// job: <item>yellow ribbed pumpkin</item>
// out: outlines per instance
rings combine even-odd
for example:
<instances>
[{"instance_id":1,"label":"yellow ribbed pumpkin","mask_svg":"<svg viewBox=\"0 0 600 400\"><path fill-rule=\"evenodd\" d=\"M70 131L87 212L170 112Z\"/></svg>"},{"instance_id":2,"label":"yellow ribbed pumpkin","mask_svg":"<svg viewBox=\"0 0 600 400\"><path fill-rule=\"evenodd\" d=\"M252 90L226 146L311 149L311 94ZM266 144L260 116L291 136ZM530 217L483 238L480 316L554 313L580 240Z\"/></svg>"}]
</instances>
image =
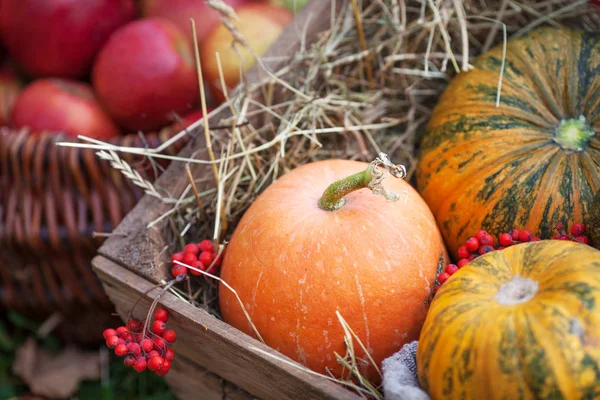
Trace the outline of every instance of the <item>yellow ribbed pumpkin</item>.
<instances>
[{"instance_id":1,"label":"yellow ribbed pumpkin","mask_svg":"<svg viewBox=\"0 0 600 400\"><path fill-rule=\"evenodd\" d=\"M429 310L419 341L417 357L419 382L433 399L491 400L498 399L600 399L600 251L580 243L552 240L517 245L479 257L453 275L438 291Z\"/></svg>"}]
</instances>

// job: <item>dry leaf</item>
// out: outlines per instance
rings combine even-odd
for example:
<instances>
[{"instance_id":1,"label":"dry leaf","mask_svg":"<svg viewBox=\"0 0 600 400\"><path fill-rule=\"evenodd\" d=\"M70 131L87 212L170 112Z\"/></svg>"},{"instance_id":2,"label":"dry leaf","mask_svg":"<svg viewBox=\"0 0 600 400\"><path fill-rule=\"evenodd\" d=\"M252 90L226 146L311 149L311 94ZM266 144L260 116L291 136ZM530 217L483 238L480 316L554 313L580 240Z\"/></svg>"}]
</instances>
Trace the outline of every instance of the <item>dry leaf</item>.
<instances>
[{"instance_id":1,"label":"dry leaf","mask_svg":"<svg viewBox=\"0 0 600 400\"><path fill-rule=\"evenodd\" d=\"M34 338L30 338L17 350L15 362L13 366L13 372L26 382L33 393L37 395L54 398L67 398L76 392L81 380L100 380L100 362L98 352L84 352L70 345L56 355L51 354L44 349L39 347Z\"/></svg>"}]
</instances>

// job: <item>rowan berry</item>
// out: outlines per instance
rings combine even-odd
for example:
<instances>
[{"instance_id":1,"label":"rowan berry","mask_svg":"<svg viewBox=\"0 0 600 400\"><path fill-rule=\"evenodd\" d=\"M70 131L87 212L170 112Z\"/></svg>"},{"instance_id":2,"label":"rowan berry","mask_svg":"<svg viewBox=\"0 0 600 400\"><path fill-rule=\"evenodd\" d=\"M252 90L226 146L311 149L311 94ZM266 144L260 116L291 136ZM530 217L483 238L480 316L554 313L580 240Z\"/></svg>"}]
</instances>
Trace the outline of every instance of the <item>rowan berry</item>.
<instances>
[{"instance_id":1,"label":"rowan berry","mask_svg":"<svg viewBox=\"0 0 600 400\"><path fill-rule=\"evenodd\" d=\"M214 249L214 245L212 241L207 239L205 240L204 240L197 244L201 252L212 252Z\"/></svg>"},{"instance_id":2,"label":"rowan berry","mask_svg":"<svg viewBox=\"0 0 600 400\"><path fill-rule=\"evenodd\" d=\"M123 356L127 354L127 346L124 344L118 344L114 349L115 355L119 356Z\"/></svg>"},{"instance_id":3,"label":"rowan berry","mask_svg":"<svg viewBox=\"0 0 600 400\"><path fill-rule=\"evenodd\" d=\"M513 241L519 241L520 231L516 229L511 229L509 232L509 233L511 236Z\"/></svg>"},{"instance_id":4,"label":"rowan berry","mask_svg":"<svg viewBox=\"0 0 600 400\"><path fill-rule=\"evenodd\" d=\"M464 266L469 263L469 260L467 259L462 259L458 261L457 265L459 269L463 267Z\"/></svg>"},{"instance_id":5,"label":"rowan berry","mask_svg":"<svg viewBox=\"0 0 600 400\"><path fill-rule=\"evenodd\" d=\"M475 237L479 242L481 245L481 240L484 235L489 235L487 231L483 230L481 230L476 233Z\"/></svg>"},{"instance_id":6,"label":"rowan berry","mask_svg":"<svg viewBox=\"0 0 600 400\"><path fill-rule=\"evenodd\" d=\"M584 235L580 235L575 238L575 240L585 244L588 245L590 244L590 241L588 237Z\"/></svg>"},{"instance_id":7,"label":"rowan berry","mask_svg":"<svg viewBox=\"0 0 600 400\"><path fill-rule=\"evenodd\" d=\"M169 314L168 316L168 311L162 308L158 308L154 313L154 320L162 321L166 323L168 320Z\"/></svg>"},{"instance_id":8,"label":"rowan berry","mask_svg":"<svg viewBox=\"0 0 600 400\"><path fill-rule=\"evenodd\" d=\"M134 357L130 355L128 355L124 358L124 362L123 362L126 367L130 367L134 365L135 361L136 361Z\"/></svg>"},{"instance_id":9,"label":"rowan berry","mask_svg":"<svg viewBox=\"0 0 600 400\"><path fill-rule=\"evenodd\" d=\"M119 343L119 339L116 335L114 336L110 336L108 337L110 338L106 339L106 343L107 347L111 348L115 348Z\"/></svg>"},{"instance_id":10,"label":"rowan berry","mask_svg":"<svg viewBox=\"0 0 600 400\"><path fill-rule=\"evenodd\" d=\"M222 257L217 254L219 253L213 252L212 255L213 260L214 260L213 264L213 268L219 267L220 266L222 261Z\"/></svg>"},{"instance_id":11,"label":"rowan berry","mask_svg":"<svg viewBox=\"0 0 600 400\"><path fill-rule=\"evenodd\" d=\"M456 272L458 271L458 266L454 264L448 264L445 268L445 272L451 276Z\"/></svg>"},{"instance_id":12,"label":"rowan berry","mask_svg":"<svg viewBox=\"0 0 600 400\"><path fill-rule=\"evenodd\" d=\"M167 374L169 371L171 366L170 361L169 361L165 359L164 358L161 368L155 371L156 374L161 377L167 375Z\"/></svg>"},{"instance_id":13,"label":"rowan berry","mask_svg":"<svg viewBox=\"0 0 600 400\"><path fill-rule=\"evenodd\" d=\"M171 272L174 278L176 278L179 276L183 276L187 275L187 268L181 265L177 264L172 267Z\"/></svg>"},{"instance_id":14,"label":"rowan berry","mask_svg":"<svg viewBox=\"0 0 600 400\"><path fill-rule=\"evenodd\" d=\"M124 326L121 326L116 329L116 333L119 338L126 339L128 333L128 329Z\"/></svg>"},{"instance_id":15,"label":"rowan berry","mask_svg":"<svg viewBox=\"0 0 600 400\"><path fill-rule=\"evenodd\" d=\"M196 257L197 257L200 250L198 246L197 245L193 243L188 243L190 244L185 245L183 251L186 254L193 254L195 258Z\"/></svg>"},{"instance_id":16,"label":"rowan berry","mask_svg":"<svg viewBox=\"0 0 600 400\"><path fill-rule=\"evenodd\" d=\"M126 335L125 342L128 343L133 342L134 340L133 335L129 333Z\"/></svg>"},{"instance_id":17,"label":"rowan berry","mask_svg":"<svg viewBox=\"0 0 600 400\"><path fill-rule=\"evenodd\" d=\"M164 339L162 338L156 337L152 339L154 347L154 349L155 349L162 352L163 351L167 348L167 345Z\"/></svg>"},{"instance_id":18,"label":"rowan berry","mask_svg":"<svg viewBox=\"0 0 600 400\"><path fill-rule=\"evenodd\" d=\"M141 342L141 346L144 351L145 352L149 352L153 349L154 345L151 339L143 339Z\"/></svg>"},{"instance_id":19,"label":"rowan berry","mask_svg":"<svg viewBox=\"0 0 600 400\"><path fill-rule=\"evenodd\" d=\"M213 257L211 252L206 252L206 251L199 254L198 260L204 264L205 266L209 266L212 262L213 261Z\"/></svg>"},{"instance_id":20,"label":"rowan berry","mask_svg":"<svg viewBox=\"0 0 600 400\"><path fill-rule=\"evenodd\" d=\"M182 263L186 264L187 265L192 265L192 263L198 259L196 255L192 253L185 253Z\"/></svg>"},{"instance_id":21,"label":"rowan berry","mask_svg":"<svg viewBox=\"0 0 600 400\"><path fill-rule=\"evenodd\" d=\"M458 248L458 254L459 258L468 258L470 254L470 253L466 246L462 246Z\"/></svg>"},{"instance_id":22,"label":"rowan berry","mask_svg":"<svg viewBox=\"0 0 600 400\"><path fill-rule=\"evenodd\" d=\"M147 363L146 358L142 357L139 357L133 365L133 369L140 373L144 372L145 371L147 367Z\"/></svg>"},{"instance_id":23,"label":"rowan berry","mask_svg":"<svg viewBox=\"0 0 600 400\"><path fill-rule=\"evenodd\" d=\"M568 236L566 234L559 232L557 232L553 237L553 239L558 240L569 240Z\"/></svg>"},{"instance_id":24,"label":"rowan berry","mask_svg":"<svg viewBox=\"0 0 600 400\"><path fill-rule=\"evenodd\" d=\"M199 260L195 260L190 266L194 268L195 269L190 268L189 270L190 274L191 274L195 276L199 276L203 274L197 270L205 271L206 268L204 264Z\"/></svg>"},{"instance_id":25,"label":"rowan berry","mask_svg":"<svg viewBox=\"0 0 600 400\"><path fill-rule=\"evenodd\" d=\"M103 335L103 336L106 341L109 337L113 336L116 336L117 333L116 332L114 329L109 329L111 328L104 330Z\"/></svg>"},{"instance_id":26,"label":"rowan berry","mask_svg":"<svg viewBox=\"0 0 600 400\"><path fill-rule=\"evenodd\" d=\"M183 252L179 252L172 254L171 258L171 262L174 263L175 261L182 262L183 262L184 257L185 253L182 251Z\"/></svg>"},{"instance_id":27,"label":"rowan berry","mask_svg":"<svg viewBox=\"0 0 600 400\"><path fill-rule=\"evenodd\" d=\"M499 235L499 242L501 246L508 246L512 245L513 238L512 237L509 233L503 233Z\"/></svg>"},{"instance_id":28,"label":"rowan berry","mask_svg":"<svg viewBox=\"0 0 600 400\"><path fill-rule=\"evenodd\" d=\"M171 329L167 329L169 330L165 330L162 335L164 339L164 340L170 343L174 343L177 337L177 335L175 331Z\"/></svg>"},{"instance_id":29,"label":"rowan berry","mask_svg":"<svg viewBox=\"0 0 600 400\"><path fill-rule=\"evenodd\" d=\"M478 240L474 237L470 237L472 238L467 239L466 244L467 249L472 253L476 252L480 245Z\"/></svg>"},{"instance_id":30,"label":"rowan berry","mask_svg":"<svg viewBox=\"0 0 600 400\"><path fill-rule=\"evenodd\" d=\"M127 346L128 353L130 353L135 354L138 350L140 348L140 344L139 343L131 342L133 343L129 343L125 346Z\"/></svg>"},{"instance_id":31,"label":"rowan berry","mask_svg":"<svg viewBox=\"0 0 600 400\"><path fill-rule=\"evenodd\" d=\"M175 355L174 351L170 348L167 348L165 354L165 360L171 361L174 357Z\"/></svg>"},{"instance_id":32,"label":"rowan berry","mask_svg":"<svg viewBox=\"0 0 600 400\"><path fill-rule=\"evenodd\" d=\"M487 233L483 235L482 235L480 240L479 238L480 248L483 246L493 246L494 240L493 236Z\"/></svg>"},{"instance_id":33,"label":"rowan berry","mask_svg":"<svg viewBox=\"0 0 600 400\"><path fill-rule=\"evenodd\" d=\"M495 249L498 250L502 250L506 248L505 246L499 246Z\"/></svg>"},{"instance_id":34,"label":"rowan berry","mask_svg":"<svg viewBox=\"0 0 600 400\"><path fill-rule=\"evenodd\" d=\"M155 356L151 358L150 358L147 364L148 369L152 371L156 371L161 369L165 360L161 357L159 356Z\"/></svg>"},{"instance_id":35,"label":"rowan berry","mask_svg":"<svg viewBox=\"0 0 600 400\"><path fill-rule=\"evenodd\" d=\"M533 237L530 241L531 242L541 241L541 238L537 237Z\"/></svg>"},{"instance_id":36,"label":"rowan berry","mask_svg":"<svg viewBox=\"0 0 600 400\"><path fill-rule=\"evenodd\" d=\"M158 321L154 321L151 327L152 332L156 333L157 335L161 335L165 330L166 329L166 325L163 321L157 320Z\"/></svg>"},{"instance_id":37,"label":"rowan berry","mask_svg":"<svg viewBox=\"0 0 600 400\"><path fill-rule=\"evenodd\" d=\"M472 261L473 260L479 256L479 254L475 253L473 254L471 254L467 259L468 261Z\"/></svg>"},{"instance_id":38,"label":"rowan berry","mask_svg":"<svg viewBox=\"0 0 600 400\"><path fill-rule=\"evenodd\" d=\"M147 358L148 360L154 357L159 356L161 355L159 351L155 350L153 350L147 353Z\"/></svg>"},{"instance_id":39,"label":"rowan berry","mask_svg":"<svg viewBox=\"0 0 600 400\"><path fill-rule=\"evenodd\" d=\"M519 240L522 242L530 242L533 237L532 231L524 230L520 232L519 236Z\"/></svg>"},{"instance_id":40,"label":"rowan berry","mask_svg":"<svg viewBox=\"0 0 600 400\"><path fill-rule=\"evenodd\" d=\"M585 227L583 224L577 223L579 224L574 224L571 228L571 235L576 237L581 236L585 233Z\"/></svg>"},{"instance_id":41,"label":"rowan berry","mask_svg":"<svg viewBox=\"0 0 600 400\"><path fill-rule=\"evenodd\" d=\"M493 246L489 245L482 245L478 250L478 254L482 255L490 252L495 250Z\"/></svg>"},{"instance_id":42,"label":"rowan berry","mask_svg":"<svg viewBox=\"0 0 600 400\"><path fill-rule=\"evenodd\" d=\"M442 272L438 277L437 279L440 284L442 284L451 276L448 273L444 272Z\"/></svg>"}]
</instances>

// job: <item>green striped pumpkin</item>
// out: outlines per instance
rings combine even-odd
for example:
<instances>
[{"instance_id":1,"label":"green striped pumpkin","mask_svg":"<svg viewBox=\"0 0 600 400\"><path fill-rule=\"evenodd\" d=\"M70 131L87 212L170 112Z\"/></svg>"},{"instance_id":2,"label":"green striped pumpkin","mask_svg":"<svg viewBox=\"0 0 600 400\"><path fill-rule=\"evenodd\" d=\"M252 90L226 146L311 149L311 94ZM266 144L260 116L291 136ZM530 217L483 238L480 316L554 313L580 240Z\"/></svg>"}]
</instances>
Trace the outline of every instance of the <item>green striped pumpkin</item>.
<instances>
[{"instance_id":1,"label":"green striped pumpkin","mask_svg":"<svg viewBox=\"0 0 600 400\"><path fill-rule=\"evenodd\" d=\"M474 260L451 277L440 289L433 300L420 336L417 356L418 374L421 385L433 399L491 400L498 399L600 399L600 251L583 244L567 241L547 240L516 245L503 250L491 252Z\"/></svg>"},{"instance_id":2,"label":"green striped pumpkin","mask_svg":"<svg viewBox=\"0 0 600 400\"><path fill-rule=\"evenodd\" d=\"M517 228L532 230L536 236L551 237L554 225L559 222L588 222L590 206L595 192L600 188L600 141L597 134L600 124L600 34L565 29L543 28L508 42L499 108L496 104L500 69L502 62L502 46L497 47L479 57L474 63L474 69L457 75L443 93L433 112L421 145L421 155L417 171L417 187L435 216L450 251L456 258L458 246L482 228L495 234Z\"/></svg>"}]
</instances>

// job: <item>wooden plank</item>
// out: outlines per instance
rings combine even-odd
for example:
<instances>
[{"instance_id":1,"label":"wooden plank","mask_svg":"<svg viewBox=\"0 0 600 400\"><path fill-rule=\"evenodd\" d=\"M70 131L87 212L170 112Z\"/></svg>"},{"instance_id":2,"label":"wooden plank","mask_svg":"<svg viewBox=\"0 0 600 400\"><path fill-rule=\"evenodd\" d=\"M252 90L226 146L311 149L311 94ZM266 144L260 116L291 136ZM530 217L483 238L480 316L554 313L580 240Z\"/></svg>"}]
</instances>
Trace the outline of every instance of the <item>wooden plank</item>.
<instances>
[{"instance_id":1,"label":"wooden plank","mask_svg":"<svg viewBox=\"0 0 600 400\"><path fill-rule=\"evenodd\" d=\"M165 278L166 269L156 268L160 260L166 261L166 254L162 251L166 244L159 232L147 229L147 225L169 209L168 205L153 197L145 195L114 231L115 235L107 240L99 250L99 254L122 265L154 282L159 282ZM338 12L344 2L340 0L313 0L301 11L295 15L294 19L282 33L276 42L264 55L265 60L272 56L273 61L264 63L275 72L288 63L287 58L294 56L301 46L301 35L306 31L305 42L307 46L316 40L317 36L330 27L332 4L337 8L333 11ZM184 190L188 183L183 163L173 162L155 183L155 187L165 189L176 197ZM193 139L179 154L183 157L190 157L194 151L202 150L195 158L208 159L202 125L192 130ZM212 176L212 167L208 165L190 164L194 177ZM247 80L249 84L255 83L266 74L256 66L247 73ZM231 116L229 109L224 109L219 115L215 116L214 122Z\"/></svg>"},{"instance_id":2,"label":"wooden plank","mask_svg":"<svg viewBox=\"0 0 600 400\"><path fill-rule=\"evenodd\" d=\"M299 365L267 346L209 314L205 311L197 308L169 293L165 293L161 298L161 304L170 310L169 326L178 332L178 340L174 343L173 348L176 354L221 377L253 395L266 400L296 399L311 400L357 400L361 398L337 384L304 371L287 363ZM142 297L134 313L134 317L142 317L147 311L151 302L158 294L158 289L143 295L153 284L119 265L99 255L93 261L94 269L103 283L106 292L121 315L126 315L136 301ZM174 364L173 385L184 384L197 376L196 369L193 373L182 364ZM182 399L198 398L198 392L190 391L181 391ZM202 382L197 384L211 388L211 382Z\"/></svg>"},{"instance_id":3,"label":"wooden plank","mask_svg":"<svg viewBox=\"0 0 600 400\"><path fill-rule=\"evenodd\" d=\"M212 373L199 365L188 358L189 354L178 353L171 363L171 370L166 377L168 383L173 392L178 399L188 399L219 400L228 399L235 400L251 400L256 398L226 381L217 375Z\"/></svg>"}]
</instances>

